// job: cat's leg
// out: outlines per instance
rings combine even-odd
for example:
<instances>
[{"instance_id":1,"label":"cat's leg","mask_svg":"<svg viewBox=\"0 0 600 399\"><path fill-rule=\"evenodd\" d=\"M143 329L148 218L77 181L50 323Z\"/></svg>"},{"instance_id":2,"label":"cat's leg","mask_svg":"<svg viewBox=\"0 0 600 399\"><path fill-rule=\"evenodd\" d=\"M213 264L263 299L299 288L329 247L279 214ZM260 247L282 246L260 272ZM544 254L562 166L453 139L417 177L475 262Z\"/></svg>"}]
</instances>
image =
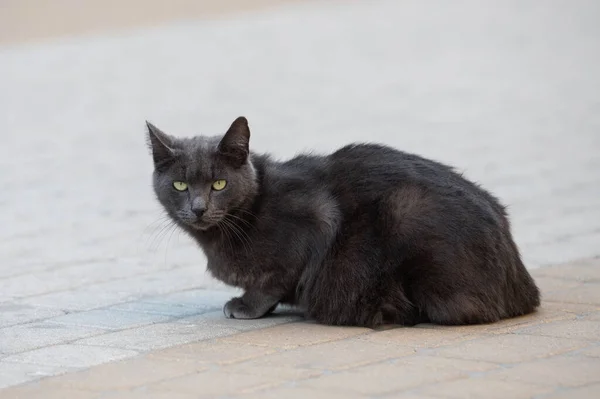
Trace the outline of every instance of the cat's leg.
<instances>
[{"instance_id":1,"label":"cat's leg","mask_svg":"<svg viewBox=\"0 0 600 399\"><path fill-rule=\"evenodd\" d=\"M262 317L274 311L281 298L280 297L267 294L257 291L249 290L240 297L233 298L224 305L223 312L227 318L244 319L254 319Z\"/></svg>"}]
</instances>

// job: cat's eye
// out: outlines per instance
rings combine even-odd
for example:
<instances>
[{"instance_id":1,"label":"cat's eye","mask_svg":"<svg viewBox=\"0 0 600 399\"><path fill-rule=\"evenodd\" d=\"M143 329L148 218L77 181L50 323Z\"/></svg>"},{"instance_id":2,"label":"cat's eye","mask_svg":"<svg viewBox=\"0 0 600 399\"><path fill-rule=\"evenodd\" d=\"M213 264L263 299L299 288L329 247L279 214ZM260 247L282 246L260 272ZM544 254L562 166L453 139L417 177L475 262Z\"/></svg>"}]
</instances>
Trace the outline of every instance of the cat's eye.
<instances>
[{"instance_id":1,"label":"cat's eye","mask_svg":"<svg viewBox=\"0 0 600 399\"><path fill-rule=\"evenodd\" d=\"M220 179L215 181L214 181L212 185L213 190L218 191L222 190L226 187L227 183L226 180Z\"/></svg>"},{"instance_id":2,"label":"cat's eye","mask_svg":"<svg viewBox=\"0 0 600 399\"><path fill-rule=\"evenodd\" d=\"M185 182L179 181L174 181L173 183L173 187L178 191L186 191L188 187L188 186Z\"/></svg>"}]
</instances>

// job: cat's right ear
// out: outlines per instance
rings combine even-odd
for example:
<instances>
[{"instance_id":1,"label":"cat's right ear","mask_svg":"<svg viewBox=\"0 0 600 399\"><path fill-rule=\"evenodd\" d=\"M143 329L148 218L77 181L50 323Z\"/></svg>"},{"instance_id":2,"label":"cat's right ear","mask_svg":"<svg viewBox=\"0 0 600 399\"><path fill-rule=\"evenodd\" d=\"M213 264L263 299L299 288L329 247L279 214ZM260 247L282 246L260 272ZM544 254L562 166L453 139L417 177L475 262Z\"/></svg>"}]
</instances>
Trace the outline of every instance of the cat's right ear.
<instances>
[{"instance_id":1,"label":"cat's right ear","mask_svg":"<svg viewBox=\"0 0 600 399\"><path fill-rule=\"evenodd\" d=\"M146 120L146 124L148 131L148 144L151 150L155 166L163 165L174 158L173 143L173 138L168 135Z\"/></svg>"}]
</instances>

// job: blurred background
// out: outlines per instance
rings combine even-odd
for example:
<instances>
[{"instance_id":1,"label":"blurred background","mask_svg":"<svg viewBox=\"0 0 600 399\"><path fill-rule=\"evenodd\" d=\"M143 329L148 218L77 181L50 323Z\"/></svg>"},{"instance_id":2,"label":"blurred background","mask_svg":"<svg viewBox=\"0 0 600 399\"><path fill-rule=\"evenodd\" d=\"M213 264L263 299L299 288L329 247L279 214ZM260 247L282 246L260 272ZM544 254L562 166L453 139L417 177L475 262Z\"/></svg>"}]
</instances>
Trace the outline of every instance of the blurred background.
<instances>
[{"instance_id":1,"label":"blurred background","mask_svg":"<svg viewBox=\"0 0 600 399\"><path fill-rule=\"evenodd\" d=\"M40 293L56 288L77 286L154 273L157 291L192 286L216 286L204 273L204 257L191 241L167 225L151 191L152 161L145 144L145 119L174 135L221 134L239 114L248 117L251 126L253 150L284 158L307 149L323 154L353 141L376 141L451 164L499 196L509 207L515 236L529 268L600 254L600 2L593 0L369 0L322 1L262 0L118 0L1 0L0 7L0 271L0 300ZM25 275L17 282L6 278Z\"/></svg>"}]
</instances>

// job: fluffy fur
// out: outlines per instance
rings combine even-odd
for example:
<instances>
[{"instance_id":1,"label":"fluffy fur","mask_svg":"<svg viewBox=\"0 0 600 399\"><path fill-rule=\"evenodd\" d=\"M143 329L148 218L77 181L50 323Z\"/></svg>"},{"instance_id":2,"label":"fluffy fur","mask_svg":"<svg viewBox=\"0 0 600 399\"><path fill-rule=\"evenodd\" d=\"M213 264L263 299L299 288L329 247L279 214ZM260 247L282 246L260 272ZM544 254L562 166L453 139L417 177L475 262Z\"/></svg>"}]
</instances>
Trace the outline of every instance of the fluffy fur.
<instances>
[{"instance_id":1,"label":"fluffy fur","mask_svg":"<svg viewBox=\"0 0 600 399\"><path fill-rule=\"evenodd\" d=\"M219 280L245 290L245 294L228 302L224 308L225 316L233 318L259 318L274 310L279 303L295 304L309 317L323 324L369 326L392 324L413 325L420 322L447 324L488 323L533 312L540 302L538 289L522 262L512 237L505 209L496 198L446 165L384 146L372 144L351 144L325 156L301 155L282 163L249 151L250 130L244 117L235 120L224 136L181 139L170 136L148 123L148 135L155 166L153 181L157 198L174 221L198 242L208 260L208 270ZM227 180L226 188L218 192L210 186L217 179ZM187 182L187 191L174 190L173 181Z\"/></svg>"}]
</instances>

